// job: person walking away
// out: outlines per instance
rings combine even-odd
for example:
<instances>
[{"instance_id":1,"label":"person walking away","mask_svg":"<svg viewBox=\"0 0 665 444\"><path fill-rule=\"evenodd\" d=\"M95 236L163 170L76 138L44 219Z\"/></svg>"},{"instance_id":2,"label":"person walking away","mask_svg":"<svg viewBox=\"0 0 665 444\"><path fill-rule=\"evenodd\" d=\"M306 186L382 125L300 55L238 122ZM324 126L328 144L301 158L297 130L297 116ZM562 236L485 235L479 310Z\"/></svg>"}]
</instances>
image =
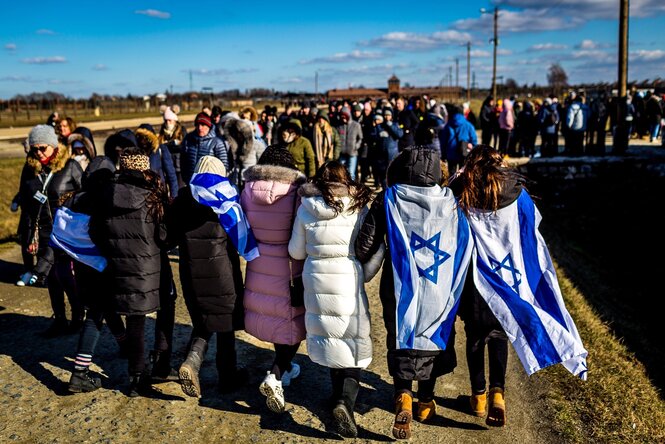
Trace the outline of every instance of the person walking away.
<instances>
[{"instance_id":1,"label":"person walking away","mask_svg":"<svg viewBox=\"0 0 665 444\"><path fill-rule=\"evenodd\" d=\"M126 317L126 326L129 384L126 392L129 397L150 396L154 393L151 384L151 375L147 372L144 340L146 315L159 310L160 293L161 250L166 248L166 232L163 220L164 210L168 199L166 191L157 174L150 170L149 157L137 146L129 146L118 150L119 169L112 180L101 185L99 193L102 198L96 199L91 210L89 234L92 241L109 263L109 274L108 284L112 307L116 313ZM132 131L126 130L127 137L116 136L114 140L126 139L131 142ZM156 344L156 350L162 348Z\"/></svg>"},{"instance_id":2,"label":"person walking away","mask_svg":"<svg viewBox=\"0 0 665 444\"><path fill-rule=\"evenodd\" d=\"M362 225L355 243L356 257L363 263L370 262L383 247L386 251L379 292L387 335L386 339L388 368L394 385L395 418L391 434L398 439L408 439L411 435L411 421L414 416L419 422L430 422L436 414L434 391L437 378L452 371L456 365L454 322L459 299L471 254L472 244L466 218L459 210L451 189L440 186L442 174L438 152L423 146L414 146L401 152L388 168L388 189L378 195ZM412 383L418 380L417 405L414 415Z\"/></svg>"},{"instance_id":3,"label":"person walking away","mask_svg":"<svg viewBox=\"0 0 665 444\"><path fill-rule=\"evenodd\" d=\"M247 383L248 374L245 368L238 367L235 345L235 331L243 329L243 284L238 253L249 262L258 257L258 248L238 200L238 193L226 176L226 170L222 161L213 156L204 156L199 159L188 187L182 188L167 212L167 225L169 232L169 243L178 245L180 253L179 268L183 294L193 326L186 359L179 368L179 375L184 393L193 397L201 397L202 393L199 373L213 334L217 335L216 365L218 374L218 392L228 393Z\"/></svg>"},{"instance_id":4,"label":"person walking away","mask_svg":"<svg viewBox=\"0 0 665 444\"><path fill-rule=\"evenodd\" d=\"M352 181L347 169L339 162L331 161L320 167L311 182L301 187L299 191L302 201L297 213L288 247L290 256L297 260L305 260L303 271L305 318L308 354L312 361L330 369L334 405L333 414L338 432L345 437L357 437L357 428L353 412L358 393L362 370L368 366L372 359L372 341L370 335L369 305L364 288L365 276L362 266L355 257L353 246L361 222L367 210L366 205L371 197L371 191L365 186Z\"/></svg>"},{"instance_id":5,"label":"person walking away","mask_svg":"<svg viewBox=\"0 0 665 444\"><path fill-rule=\"evenodd\" d=\"M464 117L460 108L457 106L449 106L449 119L445 126L440 130L439 135L440 147L442 155L447 162L449 175L454 174L462 165L466 156L471 148L477 144L477 135L475 130L469 122Z\"/></svg>"},{"instance_id":6,"label":"person walking away","mask_svg":"<svg viewBox=\"0 0 665 444\"><path fill-rule=\"evenodd\" d=\"M506 164L501 154L491 146L479 145L472 150L459 174L451 180L450 185L458 199L459 208L466 214L475 243L472 260L461 297L459 315L464 322L466 337L466 353L472 392L469 405L476 416L486 416L486 424L499 427L506 424L505 379L507 364L507 337L513 338L513 345L527 372L531 374L545 366L560 362L572 373L586 380L586 353L574 323L565 308L549 253L537 228L541 217L524 187L524 179ZM489 394L485 375L484 358L486 344L489 358Z\"/></svg>"},{"instance_id":7,"label":"person walking away","mask_svg":"<svg viewBox=\"0 0 665 444\"><path fill-rule=\"evenodd\" d=\"M508 151L513 135L513 131L515 127L515 115L513 107L514 105L510 99L504 99L502 105L502 110L498 117L499 129L499 151L505 156L509 155Z\"/></svg>"},{"instance_id":8,"label":"person walking away","mask_svg":"<svg viewBox=\"0 0 665 444\"><path fill-rule=\"evenodd\" d=\"M559 116L556 105L549 96L544 101L543 105L540 109L538 115L538 120L540 125L541 139L541 157L552 157L558 155L558 137L557 128L559 121Z\"/></svg>"},{"instance_id":9,"label":"person walking away","mask_svg":"<svg viewBox=\"0 0 665 444\"><path fill-rule=\"evenodd\" d=\"M268 408L279 413L285 409L284 389L300 374L300 366L293 361L301 342L305 337L304 309L303 301L298 299L302 296L295 287L302 282L302 261L292 260L288 253L288 245L298 204L297 190L307 179L297 168L290 152L274 145L268 148L261 157L258 164L245 171L246 184L241 196L241 204L255 236L261 256L248 263L246 269L244 302L245 312L245 331L256 338L274 344L275 356L273 364L260 385L261 393L265 395Z\"/></svg>"},{"instance_id":10,"label":"person walking away","mask_svg":"<svg viewBox=\"0 0 665 444\"><path fill-rule=\"evenodd\" d=\"M399 151L398 142L403 135L403 132L396 123L392 121L392 111L385 109L382 114L376 113L374 116L374 127L371 136L370 154L372 152L373 163L372 168L375 179L375 184L384 188L386 187L386 172L389 164Z\"/></svg>"},{"instance_id":11,"label":"person walking away","mask_svg":"<svg viewBox=\"0 0 665 444\"><path fill-rule=\"evenodd\" d=\"M583 99L581 95L576 95L567 110L566 124L567 128L567 136L569 153L568 154L575 157L581 156L584 152L584 135L587 129L588 107L583 103Z\"/></svg>"}]
</instances>

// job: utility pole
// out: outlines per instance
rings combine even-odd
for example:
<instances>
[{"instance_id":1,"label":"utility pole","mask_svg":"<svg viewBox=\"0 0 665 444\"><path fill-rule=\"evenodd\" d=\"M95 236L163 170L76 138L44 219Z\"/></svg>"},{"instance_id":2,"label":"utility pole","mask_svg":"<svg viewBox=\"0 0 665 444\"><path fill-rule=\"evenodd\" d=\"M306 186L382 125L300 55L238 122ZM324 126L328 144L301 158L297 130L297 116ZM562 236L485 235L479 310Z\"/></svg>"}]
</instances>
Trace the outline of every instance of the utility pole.
<instances>
[{"instance_id":1,"label":"utility pole","mask_svg":"<svg viewBox=\"0 0 665 444\"><path fill-rule=\"evenodd\" d=\"M319 70L315 71L315 97L318 101L318 71Z\"/></svg>"},{"instance_id":2,"label":"utility pole","mask_svg":"<svg viewBox=\"0 0 665 444\"><path fill-rule=\"evenodd\" d=\"M497 61L497 57L498 35L498 7L495 6L493 19L494 25L494 33L493 42L494 46L493 57L493 64L492 87L492 93L495 101L497 100L496 77Z\"/></svg>"},{"instance_id":3,"label":"utility pole","mask_svg":"<svg viewBox=\"0 0 665 444\"><path fill-rule=\"evenodd\" d=\"M629 17L629 0L620 0L620 23L619 29L618 76L618 93L619 97L624 97L627 93L628 54L628 39Z\"/></svg>"},{"instance_id":4,"label":"utility pole","mask_svg":"<svg viewBox=\"0 0 665 444\"><path fill-rule=\"evenodd\" d=\"M190 92L193 91L193 82L192 71L190 68L189 73L189 88Z\"/></svg>"},{"instance_id":5,"label":"utility pole","mask_svg":"<svg viewBox=\"0 0 665 444\"><path fill-rule=\"evenodd\" d=\"M449 67L449 86L452 87L453 77L452 71L453 69L452 65L450 66Z\"/></svg>"},{"instance_id":6,"label":"utility pole","mask_svg":"<svg viewBox=\"0 0 665 444\"><path fill-rule=\"evenodd\" d=\"M471 41L467 42L467 102L471 103L470 102L471 94L470 84L471 80L470 69L470 59L471 45Z\"/></svg>"},{"instance_id":7,"label":"utility pole","mask_svg":"<svg viewBox=\"0 0 665 444\"><path fill-rule=\"evenodd\" d=\"M459 60L457 57L455 60L456 78L455 77L456 81L455 87L459 87Z\"/></svg>"}]
</instances>

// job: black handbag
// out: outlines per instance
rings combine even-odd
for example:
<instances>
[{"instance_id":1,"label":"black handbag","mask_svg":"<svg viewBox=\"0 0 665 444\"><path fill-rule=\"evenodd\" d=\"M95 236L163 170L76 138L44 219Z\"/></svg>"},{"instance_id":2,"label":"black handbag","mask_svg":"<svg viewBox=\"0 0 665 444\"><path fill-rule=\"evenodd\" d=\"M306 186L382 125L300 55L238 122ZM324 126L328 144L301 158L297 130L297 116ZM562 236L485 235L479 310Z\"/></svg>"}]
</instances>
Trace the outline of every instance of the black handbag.
<instances>
[{"instance_id":1,"label":"black handbag","mask_svg":"<svg viewBox=\"0 0 665 444\"><path fill-rule=\"evenodd\" d=\"M304 287L303 280L302 276L293 277L291 271L290 284L290 298L292 307L300 307L304 306ZM291 260L290 262L290 269L291 267Z\"/></svg>"}]
</instances>

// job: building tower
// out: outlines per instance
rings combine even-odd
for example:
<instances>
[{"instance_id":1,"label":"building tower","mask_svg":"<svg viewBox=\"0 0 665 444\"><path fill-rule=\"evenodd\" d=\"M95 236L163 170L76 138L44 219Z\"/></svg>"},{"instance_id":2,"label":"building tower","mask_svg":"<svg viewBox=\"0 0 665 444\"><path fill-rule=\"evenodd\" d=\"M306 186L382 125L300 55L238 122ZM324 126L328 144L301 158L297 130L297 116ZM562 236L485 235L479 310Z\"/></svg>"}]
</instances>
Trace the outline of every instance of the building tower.
<instances>
[{"instance_id":1,"label":"building tower","mask_svg":"<svg viewBox=\"0 0 665 444\"><path fill-rule=\"evenodd\" d=\"M391 97L395 97L400 95L400 80L394 75L394 73L392 77L388 79L388 95Z\"/></svg>"}]
</instances>

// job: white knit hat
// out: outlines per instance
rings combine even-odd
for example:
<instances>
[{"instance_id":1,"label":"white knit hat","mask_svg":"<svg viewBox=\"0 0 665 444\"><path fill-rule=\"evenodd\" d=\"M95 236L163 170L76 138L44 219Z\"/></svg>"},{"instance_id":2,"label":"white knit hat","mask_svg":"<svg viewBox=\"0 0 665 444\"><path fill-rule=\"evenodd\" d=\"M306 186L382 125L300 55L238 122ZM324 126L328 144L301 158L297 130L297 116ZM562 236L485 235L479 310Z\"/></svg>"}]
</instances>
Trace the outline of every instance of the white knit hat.
<instances>
[{"instance_id":1,"label":"white knit hat","mask_svg":"<svg viewBox=\"0 0 665 444\"><path fill-rule=\"evenodd\" d=\"M204 156L199 159L195 168L195 173L210 173L220 175L226 177L226 170L224 165L222 161L217 158L213 156Z\"/></svg>"},{"instance_id":2,"label":"white knit hat","mask_svg":"<svg viewBox=\"0 0 665 444\"><path fill-rule=\"evenodd\" d=\"M178 117L176 113L169 107L168 106L164 112L164 120L169 120L178 121Z\"/></svg>"}]
</instances>

